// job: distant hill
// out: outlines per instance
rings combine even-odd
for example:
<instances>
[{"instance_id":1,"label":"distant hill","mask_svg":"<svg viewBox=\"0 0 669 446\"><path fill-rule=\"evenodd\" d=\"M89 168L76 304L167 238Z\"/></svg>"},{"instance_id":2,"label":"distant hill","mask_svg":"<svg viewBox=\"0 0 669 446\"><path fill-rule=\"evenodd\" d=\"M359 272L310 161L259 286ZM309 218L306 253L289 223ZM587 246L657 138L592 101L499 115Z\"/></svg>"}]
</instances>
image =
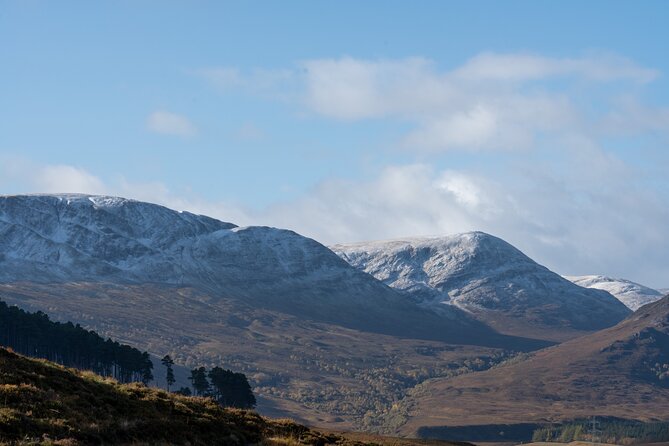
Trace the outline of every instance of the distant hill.
<instances>
[{"instance_id":1,"label":"distant hill","mask_svg":"<svg viewBox=\"0 0 669 446\"><path fill-rule=\"evenodd\" d=\"M601 289L608 292L618 299L634 312L644 305L657 301L667 294L662 292L628 280L611 278L606 276L596 275L588 275L584 276L565 276L565 278L580 286L587 288Z\"/></svg>"},{"instance_id":2,"label":"distant hill","mask_svg":"<svg viewBox=\"0 0 669 446\"><path fill-rule=\"evenodd\" d=\"M646 421L653 420L669 421L669 295L659 301L646 305L618 325L532 354L527 358L481 372L464 375L451 379L438 379L427 383L404 402L412 407L415 415L403 428L404 433L414 433L446 426L532 423L585 418L594 415Z\"/></svg>"},{"instance_id":3,"label":"distant hill","mask_svg":"<svg viewBox=\"0 0 669 446\"><path fill-rule=\"evenodd\" d=\"M372 275L386 284L407 294L423 306L443 310L454 307L462 308L504 333L559 341L591 331L612 326L631 313L628 309L607 292L581 288L538 264L508 243L496 237L479 231L438 238L412 238L331 246L334 251L353 266Z\"/></svg>"}]
</instances>

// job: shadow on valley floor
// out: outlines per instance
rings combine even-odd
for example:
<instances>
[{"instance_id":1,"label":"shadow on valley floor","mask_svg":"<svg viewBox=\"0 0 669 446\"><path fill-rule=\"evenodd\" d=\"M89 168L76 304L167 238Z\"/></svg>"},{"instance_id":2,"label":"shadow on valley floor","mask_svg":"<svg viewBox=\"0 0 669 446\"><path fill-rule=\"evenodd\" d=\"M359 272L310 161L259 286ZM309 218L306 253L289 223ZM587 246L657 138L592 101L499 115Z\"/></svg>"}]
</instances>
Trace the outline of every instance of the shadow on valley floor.
<instances>
[{"instance_id":1,"label":"shadow on valley floor","mask_svg":"<svg viewBox=\"0 0 669 446\"><path fill-rule=\"evenodd\" d=\"M518 424L495 424L463 426L426 426L418 428L417 435L419 438L430 439L437 439L454 441L509 442L524 442L531 441L536 430L542 427L542 425L533 423L520 423Z\"/></svg>"}]
</instances>

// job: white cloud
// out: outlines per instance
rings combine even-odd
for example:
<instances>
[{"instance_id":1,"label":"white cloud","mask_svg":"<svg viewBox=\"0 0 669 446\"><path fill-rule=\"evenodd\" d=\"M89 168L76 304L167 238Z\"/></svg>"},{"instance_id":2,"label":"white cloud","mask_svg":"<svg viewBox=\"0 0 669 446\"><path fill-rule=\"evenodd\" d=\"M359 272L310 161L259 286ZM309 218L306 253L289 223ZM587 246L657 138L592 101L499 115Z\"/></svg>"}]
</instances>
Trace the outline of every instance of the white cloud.
<instances>
[{"instance_id":1,"label":"white cloud","mask_svg":"<svg viewBox=\"0 0 669 446\"><path fill-rule=\"evenodd\" d=\"M631 60L612 54L593 54L589 56L578 58L552 58L529 54L506 54L484 53L476 56L471 59L453 73L457 77L466 81L492 81L519 82L535 80L542 80L553 77L575 76L597 81L629 80L635 82L643 83L653 81L658 75L658 71L638 66Z\"/></svg>"},{"instance_id":2,"label":"white cloud","mask_svg":"<svg viewBox=\"0 0 669 446\"><path fill-rule=\"evenodd\" d=\"M581 97L572 97L566 88L548 85L553 77L566 77L598 83L616 81L640 83L649 82L658 75L655 71L638 66L626 59L609 55L596 55L580 58L551 58L521 54L500 54L484 53L473 58L454 70L438 71L434 63L425 59L383 60L373 61L348 58L305 61L304 90L304 105L322 116L350 120L392 118L411 123L415 127L404 137L403 146L412 149L447 150L457 149L474 150L511 150L532 148L538 135L549 133L560 135L590 124L593 118L576 106ZM536 82L530 89L528 82Z\"/></svg>"},{"instance_id":3,"label":"white cloud","mask_svg":"<svg viewBox=\"0 0 669 446\"><path fill-rule=\"evenodd\" d=\"M39 168L32 176L32 180L39 191L50 193L78 193L101 194L105 193L106 189L103 183L100 179L83 169L68 165L49 165Z\"/></svg>"},{"instance_id":4,"label":"white cloud","mask_svg":"<svg viewBox=\"0 0 669 446\"><path fill-rule=\"evenodd\" d=\"M304 103L312 110L323 115L341 119L358 119L439 111L444 105L458 100L459 94L451 83L434 71L432 61L420 58L415 58L400 60L386 60L374 61L362 60L347 57L339 59L326 59L306 61L302 65L304 69Z\"/></svg>"},{"instance_id":5,"label":"white cloud","mask_svg":"<svg viewBox=\"0 0 669 446\"><path fill-rule=\"evenodd\" d=\"M77 193L100 194L107 193L108 189L102 180L81 167L63 164L44 165L35 163L28 159L22 157L0 156L0 183L5 191L11 193Z\"/></svg>"},{"instance_id":6,"label":"white cloud","mask_svg":"<svg viewBox=\"0 0 669 446\"><path fill-rule=\"evenodd\" d=\"M191 136L196 134L197 130L194 124L185 116L165 111L159 111L152 112L147 118L146 123L147 130L155 133L185 137Z\"/></svg>"},{"instance_id":7,"label":"white cloud","mask_svg":"<svg viewBox=\"0 0 669 446\"><path fill-rule=\"evenodd\" d=\"M467 175L456 172L447 171L442 173L440 178L435 182L436 187L448 192L452 193L457 203L466 207L466 208L475 210L484 202L483 192L479 186Z\"/></svg>"},{"instance_id":8,"label":"white cloud","mask_svg":"<svg viewBox=\"0 0 669 446\"><path fill-rule=\"evenodd\" d=\"M628 96L624 96L615 100L615 107L605 115L599 125L599 130L606 134L623 135L636 134L644 132L655 132L669 137L669 107L650 107L643 104L636 98Z\"/></svg>"},{"instance_id":9,"label":"white cloud","mask_svg":"<svg viewBox=\"0 0 669 446\"><path fill-rule=\"evenodd\" d=\"M612 83L637 86L653 81L658 75L658 71L637 65L631 60L613 54L593 53L571 58L554 58L522 53L482 53L451 69L440 69L432 60L421 58L367 60L348 57L302 61L295 69L269 70L252 70L245 74L234 68L203 70L199 73L221 90L239 89L284 98L288 97L311 112L324 117L347 121L378 119L392 119L410 126L400 143L405 149L434 151L460 150L512 150L533 148L537 138L547 135L563 136L583 129L605 131L613 126L597 122L610 111L609 121L620 120L606 97L597 97L591 88L584 93L593 95L584 101L582 85ZM659 121L649 116L652 110L641 119ZM629 109L620 111L624 118ZM593 113L600 105L602 111Z\"/></svg>"}]
</instances>

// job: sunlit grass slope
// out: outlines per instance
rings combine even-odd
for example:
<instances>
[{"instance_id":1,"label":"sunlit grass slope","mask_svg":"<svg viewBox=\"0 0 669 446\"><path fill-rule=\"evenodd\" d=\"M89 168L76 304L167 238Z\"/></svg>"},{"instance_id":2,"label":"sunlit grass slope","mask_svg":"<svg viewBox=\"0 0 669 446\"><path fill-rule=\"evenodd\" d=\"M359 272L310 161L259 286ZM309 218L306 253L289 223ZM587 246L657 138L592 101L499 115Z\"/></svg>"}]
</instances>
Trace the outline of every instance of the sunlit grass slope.
<instances>
[{"instance_id":1,"label":"sunlit grass slope","mask_svg":"<svg viewBox=\"0 0 669 446\"><path fill-rule=\"evenodd\" d=\"M0 348L0 443L15 444L51 444L74 445L105 444L187 444L191 445L282 444L355 444L337 435L324 435L289 421L282 420L276 421L266 419L251 411L224 409L209 399L179 396L138 384L120 384L91 373L68 369L44 360L30 359Z\"/></svg>"}]
</instances>

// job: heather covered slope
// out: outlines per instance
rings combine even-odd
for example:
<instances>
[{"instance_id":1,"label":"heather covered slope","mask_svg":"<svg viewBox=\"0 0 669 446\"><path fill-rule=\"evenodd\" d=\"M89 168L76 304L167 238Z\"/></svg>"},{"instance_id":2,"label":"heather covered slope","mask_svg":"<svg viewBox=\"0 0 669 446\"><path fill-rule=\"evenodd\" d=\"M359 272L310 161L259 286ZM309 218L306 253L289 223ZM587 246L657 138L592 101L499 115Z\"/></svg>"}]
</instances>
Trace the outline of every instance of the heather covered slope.
<instances>
[{"instance_id":1,"label":"heather covered slope","mask_svg":"<svg viewBox=\"0 0 669 446\"><path fill-rule=\"evenodd\" d=\"M334 251L352 265L410 296L425 307L441 309L456 307L465 309L504 333L555 340L560 340L614 325L631 313L627 308L607 292L582 288L538 264L508 243L496 237L480 232L472 232L446 237L418 239L405 239L333 246Z\"/></svg>"},{"instance_id":2,"label":"heather covered slope","mask_svg":"<svg viewBox=\"0 0 669 446\"><path fill-rule=\"evenodd\" d=\"M25 445L60 445L67 446L131 444L136 445L243 445L254 444L267 446L330 445L350 446L379 445L412 446L416 445L451 446L472 446L467 443L456 443L389 438L357 434L319 432L286 419L274 420L263 417L252 411L222 408L210 399L182 396L146 387L140 384L120 384L91 373L66 368L44 360L29 359L0 347L0 444Z\"/></svg>"},{"instance_id":3,"label":"heather covered slope","mask_svg":"<svg viewBox=\"0 0 669 446\"><path fill-rule=\"evenodd\" d=\"M47 361L29 359L0 348L0 441L33 444L41 442L56 441L69 445L118 444L150 444L239 445L255 443L272 438L292 439L295 444L343 444L347 441L340 437L320 434L291 422L271 421L249 411L224 409L208 399L184 397L145 387L140 384L118 384L89 372L81 372L56 365Z\"/></svg>"},{"instance_id":4,"label":"heather covered slope","mask_svg":"<svg viewBox=\"0 0 669 446\"><path fill-rule=\"evenodd\" d=\"M528 358L482 372L465 375L450 379L437 379L425 384L403 403L413 408L413 418L402 428L405 433L415 433L424 427L539 422L583 418L593 415L643 420L669 420L669 295L661 300L645 306L616 326L531 354Z\"/></svg>"}]
</instances>

